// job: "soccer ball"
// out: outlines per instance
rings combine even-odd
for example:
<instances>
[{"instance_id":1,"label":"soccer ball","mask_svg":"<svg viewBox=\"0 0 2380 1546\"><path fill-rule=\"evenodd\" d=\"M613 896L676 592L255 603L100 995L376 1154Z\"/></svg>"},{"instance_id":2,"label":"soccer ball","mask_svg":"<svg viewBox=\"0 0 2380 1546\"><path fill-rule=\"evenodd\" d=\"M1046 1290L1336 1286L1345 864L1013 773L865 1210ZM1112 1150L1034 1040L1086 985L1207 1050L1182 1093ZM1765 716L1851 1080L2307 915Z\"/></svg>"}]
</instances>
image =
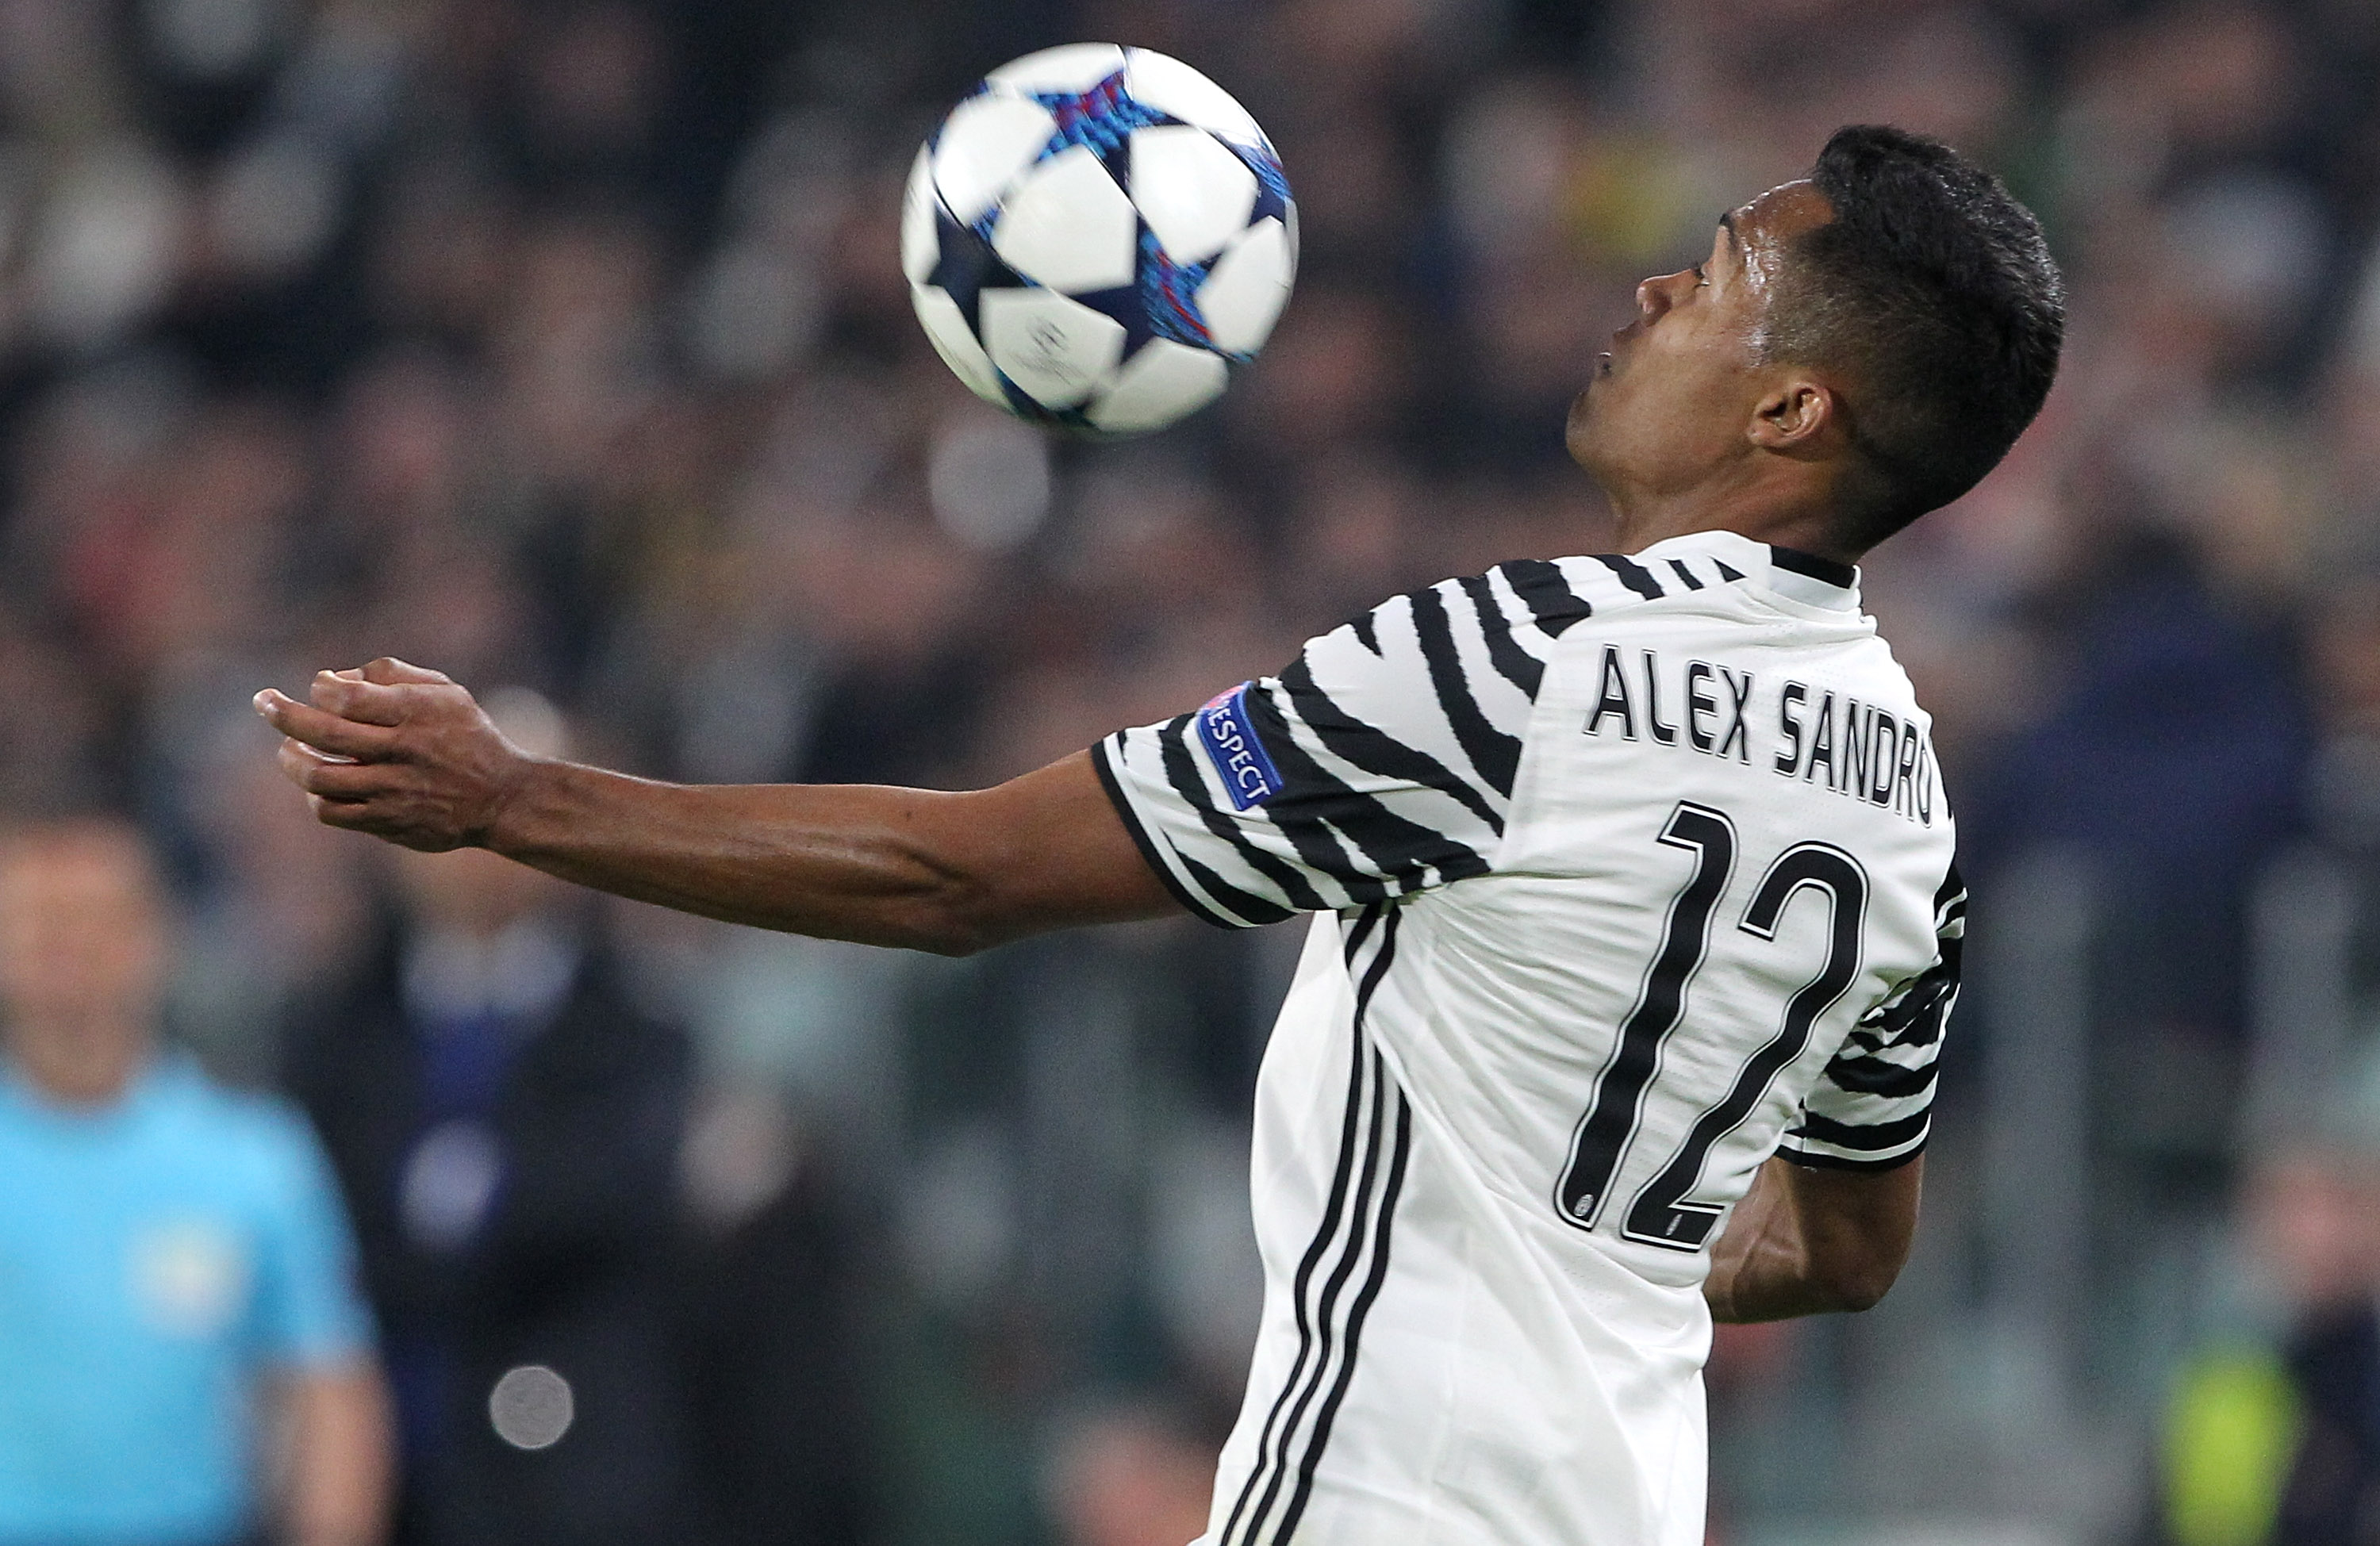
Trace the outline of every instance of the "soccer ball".
<instances>
[{"instance_id":1,"label":"soccer ball","mask_svg":"<svg viewBox=\"0 0 2380 1546\"><path fill-rule=\"evenodd\" d=\"M1192 67L1149 50L1091 43L1045 49L995 70L953 111L916 158L905 198L901 254L917 315L942 360L980 397L1024 418L1100 436L1156 430L1207 405L1263 344L1289 296L1296 258L1295 211L1278 156L1253 118L1227 93Z\"/></svg>"}]
</instances>

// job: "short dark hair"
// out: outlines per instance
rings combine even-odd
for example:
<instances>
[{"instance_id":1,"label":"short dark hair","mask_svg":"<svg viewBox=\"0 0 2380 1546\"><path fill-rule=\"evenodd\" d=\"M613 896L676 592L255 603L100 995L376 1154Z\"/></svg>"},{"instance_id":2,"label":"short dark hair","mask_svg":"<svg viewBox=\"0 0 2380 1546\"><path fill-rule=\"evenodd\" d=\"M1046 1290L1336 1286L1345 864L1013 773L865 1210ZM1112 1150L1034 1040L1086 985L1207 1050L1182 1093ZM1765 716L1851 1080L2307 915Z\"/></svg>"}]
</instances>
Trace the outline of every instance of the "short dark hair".
<instances>
[{"instance_id":1,"label":"short dark hair","mask_svg":"<svg viewBox=\"0 0 2380 1546\"><path fill-rule=\"evenodd\" d=\"M2042 406L2055 375L2064 332L2064 288L2036 218L1992 175L1937 141L1886 126L1840 128L1818 157L1810 180L1833 208L1833 219L1793 241L1776 286L1764 348L1767 358L1843 368L1851 378L1847 418L1861 466L1846 482L1847 542L1864 549L1965 492L1997 465Z\"/></svg>"}]
</instances>

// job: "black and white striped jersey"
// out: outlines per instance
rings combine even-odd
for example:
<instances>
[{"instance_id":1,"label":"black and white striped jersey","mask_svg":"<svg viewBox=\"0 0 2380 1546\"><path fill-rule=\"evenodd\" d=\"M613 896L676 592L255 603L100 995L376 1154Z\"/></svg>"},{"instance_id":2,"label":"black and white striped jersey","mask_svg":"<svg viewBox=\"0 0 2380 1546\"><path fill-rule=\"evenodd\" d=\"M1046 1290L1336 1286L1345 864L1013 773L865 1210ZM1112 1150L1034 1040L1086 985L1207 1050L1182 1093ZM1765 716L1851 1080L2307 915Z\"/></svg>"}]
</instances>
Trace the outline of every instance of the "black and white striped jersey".
<instances>
[{"instance_id":1,"label":"black and white striped jersey","mask_svg":"<svg viewBox=\"0 0 2380 1546\"><path fill-rule=\"evenodd\" d=\"M1882 1168L1907 1162L1925 1143L1937 1050L1957 984L1964 903L1926 715L1858 601L1854 572L1726 533L1698 533L1625 556L1520 562L1400 598L1310 643L1289 667L1166 723L1116 733L1094 750L1101 778L1148 861L1191 911L1226 926L1318 914L1260 1076L1252 1189L1269 1295L1245 1408L1224 1457L1207 1546L1317 1542L1685 1546L1702 1540L1701 1368L1709 1328L1697 1288L1727 1214L1772 1153L1806 1165Z\"/></svg>"}]
</instances>

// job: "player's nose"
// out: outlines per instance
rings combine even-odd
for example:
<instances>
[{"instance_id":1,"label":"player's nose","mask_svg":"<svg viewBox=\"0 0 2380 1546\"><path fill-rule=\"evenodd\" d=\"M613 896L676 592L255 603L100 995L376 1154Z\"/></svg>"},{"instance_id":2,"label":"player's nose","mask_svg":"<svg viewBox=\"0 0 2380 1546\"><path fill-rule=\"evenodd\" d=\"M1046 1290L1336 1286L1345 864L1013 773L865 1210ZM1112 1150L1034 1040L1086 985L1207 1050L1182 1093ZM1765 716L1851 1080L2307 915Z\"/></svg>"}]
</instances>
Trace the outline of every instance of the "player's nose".
<instances>
[{"instance_id":1,"label":"player's nose","mask_svg":"<svg viewBox=\"0 0 2380 1546\"><path fill-rule=\"evenodd\" d=\"M1640 282L1635 292L1635 299L1642 320L1649 324L1670 308L1672 302L1672 287L1685 271L1650 277Z\"/></svg>"}]
</instances>

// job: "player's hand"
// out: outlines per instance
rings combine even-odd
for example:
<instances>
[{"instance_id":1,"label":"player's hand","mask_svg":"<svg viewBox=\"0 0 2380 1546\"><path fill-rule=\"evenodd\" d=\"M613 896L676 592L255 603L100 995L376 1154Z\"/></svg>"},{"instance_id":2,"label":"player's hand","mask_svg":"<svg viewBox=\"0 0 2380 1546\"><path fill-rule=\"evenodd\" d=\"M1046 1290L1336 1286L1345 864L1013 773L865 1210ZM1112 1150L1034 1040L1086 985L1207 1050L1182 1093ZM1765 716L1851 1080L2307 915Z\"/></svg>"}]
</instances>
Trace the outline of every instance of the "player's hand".
<instances>
[{"instance_id":1,"label":"player's hand","mask_svg":"<svg viewBox=\"0 0 2380 1546\"><path fill-rule=\"evenodd\" d=\"M434 852L483 843L502 806L534 763L502 737L468 692L441 673L384 658L355 670L318 672L305 705L268 687L253 699L259 714L285 737L278 753L281 770L306 794L316 817L326 825L365 832L413 849Z\"/></svg>"}]
</instances>

